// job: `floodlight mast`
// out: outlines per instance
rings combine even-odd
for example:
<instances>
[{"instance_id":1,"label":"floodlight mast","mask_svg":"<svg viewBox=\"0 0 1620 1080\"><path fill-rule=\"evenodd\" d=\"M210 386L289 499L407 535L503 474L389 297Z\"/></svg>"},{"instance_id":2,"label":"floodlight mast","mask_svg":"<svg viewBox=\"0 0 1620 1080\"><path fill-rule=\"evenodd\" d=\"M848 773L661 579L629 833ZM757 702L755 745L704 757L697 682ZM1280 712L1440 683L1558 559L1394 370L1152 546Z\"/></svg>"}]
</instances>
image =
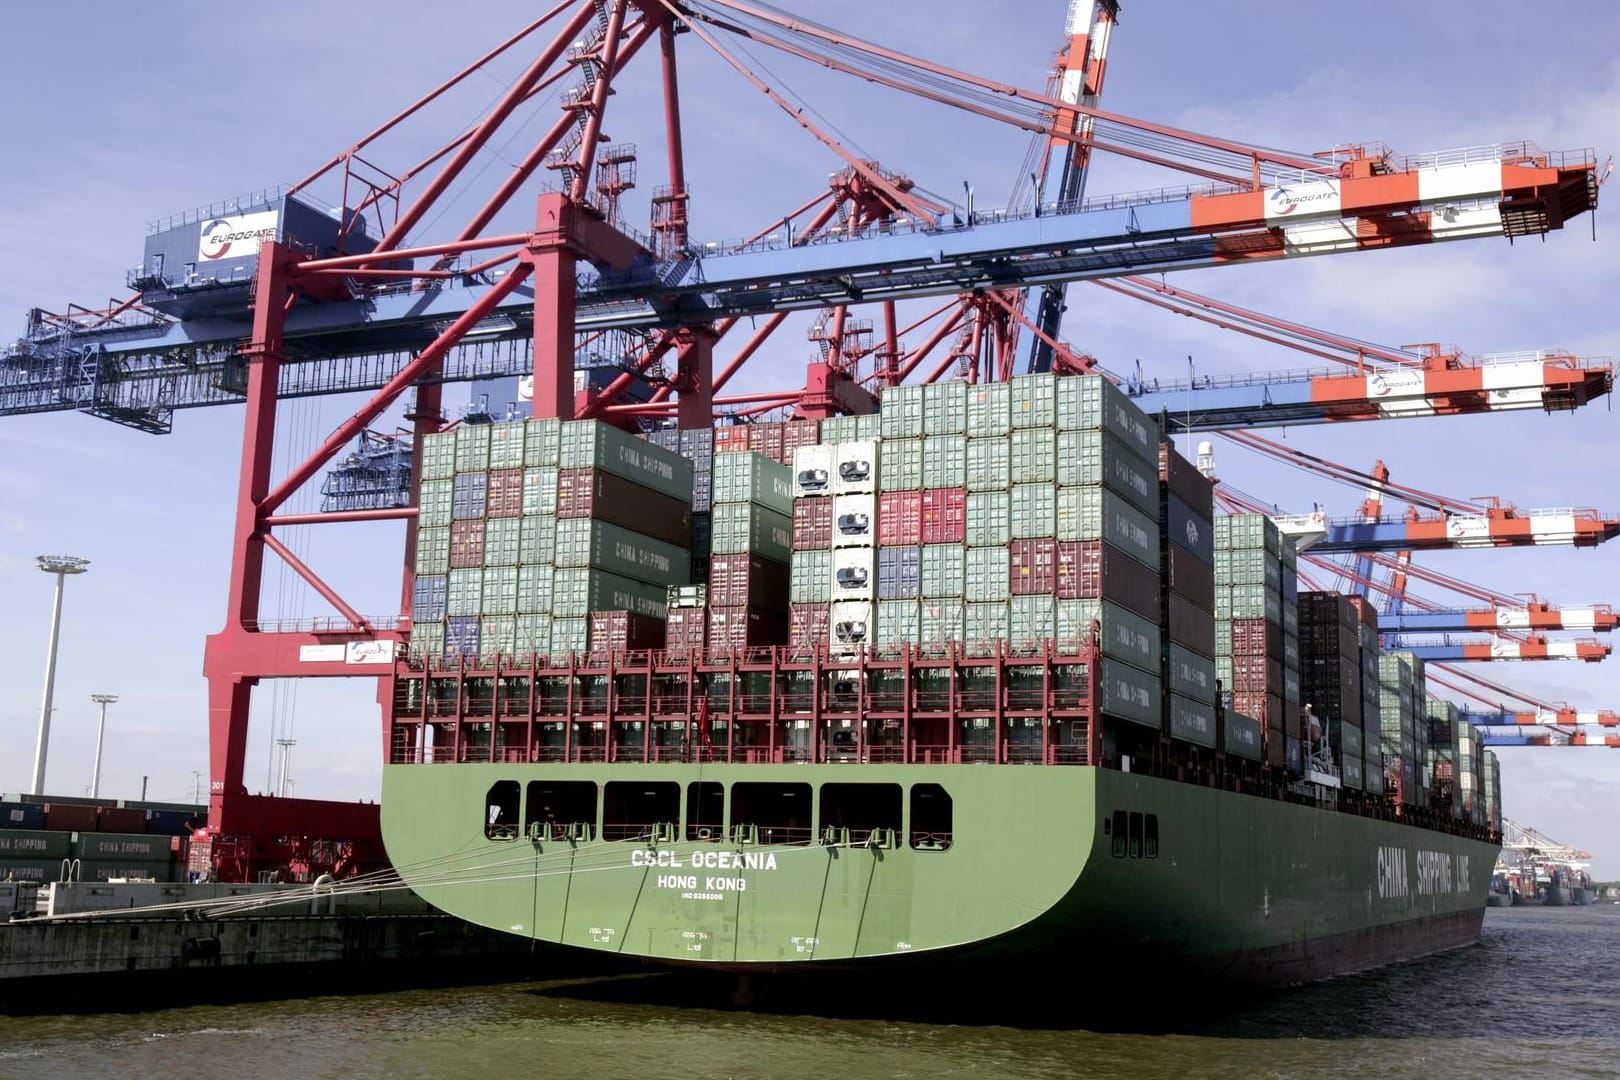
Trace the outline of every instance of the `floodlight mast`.
<instances>
[{"instance_id":1,"label":"floodlight mast","mask_svg":"<svg viewBox=\"0 0 1620 1080\"><path fill-rule=\"evenodd\" d=\"M36 749L31 794L43 795L58 646L60 622L65 576L85 573L90 560L73 556L43 555L37 557L38 567L41 571L57 575L41 713Z\"/></svg>"}]
</instances>

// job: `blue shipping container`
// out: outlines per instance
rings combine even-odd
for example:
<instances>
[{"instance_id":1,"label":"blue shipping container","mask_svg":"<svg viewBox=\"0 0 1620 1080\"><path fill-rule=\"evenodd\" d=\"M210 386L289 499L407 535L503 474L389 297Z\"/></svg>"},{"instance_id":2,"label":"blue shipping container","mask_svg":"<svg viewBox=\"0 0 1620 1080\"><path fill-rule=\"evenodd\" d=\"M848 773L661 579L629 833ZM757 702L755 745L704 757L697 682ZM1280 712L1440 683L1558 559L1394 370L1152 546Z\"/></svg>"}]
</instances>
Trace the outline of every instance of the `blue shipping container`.
<instances>
[{"instance_id":1,"label":"blue shipping container","mask_svg":"<svg viewBox=\"0 0 1620 1080\"><path fill-rule=\"evenodd\" d=\"M415 583L413 606L413 620L422 622L442 620L446 615L447 591L447 579L444 575L417 576Z\"/></svg>"},{"instance_id":2,"label":"blue shipping container","mask_svg":"<svg viewBox=\"0 0 1620 1080\"><path fill-rule=\"evenodd\" d=\"M691 552L694 557L701 555L706 556L710 554L712 547L712 517L708 514L693 513L691 519L691 533L692 537Z\"/></svg>"},{"instance_id":3,"label":"blue shipping container","mask_svg":"<svg viewBox=\"0 0 1620 1080\"><path fill-rule=\"evenodd\" d=\"M1172 543L1190 552L1207 565L1214 567L1214 531L1213 522L1197 513L1174 494L1167 494L1166 514L1164 528L1166 538Z\"/></svg>"},{"instance_id":4,"label":"blue shipping container","mask_svg":"<svg viewBox=\"0 0 1620 1080\"><path fill-rule=\"evenodd\" d=\"M0 802L0 829L25 829L42 830L47 826L43 804Z\"/></svg>"},{"instance_id":5,"label":"blue shipping container","mask_svg":"<svg viewBox=\"0 0 1620 1080\"><path fill-rule=\"evenodd\" d=\"M453 478L452 501L452 518L460 520L482 518L486 516L487 489L488 474L483 472L458 474Z\"/></svg>"},{"instance_id":6,"label":"blue shipping container","mask_svg":"<svg viewBox=\"0 0 1620 1080\"><path fill-rule=\"evenodd\" d=\"M921 563L921 549L917 547L893 547L880 549L878 553L878 595L881 600L917 598L920 591Z\"/></svg>"},{"instance_id":7,"label":"blue shipping container","mask_svg":"<svg viewBox=\"0 0 1620 1080\"><path fill-rule=\"evenodd\" d=\"M147 833L154 835L177 836L189 836L194 824L199 825L206 820L206 815L195 815L189 812L173 810L147 810Z\"/></svg>"},{"instance_id":8,"label":"blue shipping container","mask_svg":"<svg viewBox=\"0 0 1620 1080\"><path fill-rule=\"evenodd\" d=\"M446 623L445 644L445 658L461 656L476 657L479 651L481 632L481 618L476 616L460 616L449 618Z\"/></svg>"}]
</instances>

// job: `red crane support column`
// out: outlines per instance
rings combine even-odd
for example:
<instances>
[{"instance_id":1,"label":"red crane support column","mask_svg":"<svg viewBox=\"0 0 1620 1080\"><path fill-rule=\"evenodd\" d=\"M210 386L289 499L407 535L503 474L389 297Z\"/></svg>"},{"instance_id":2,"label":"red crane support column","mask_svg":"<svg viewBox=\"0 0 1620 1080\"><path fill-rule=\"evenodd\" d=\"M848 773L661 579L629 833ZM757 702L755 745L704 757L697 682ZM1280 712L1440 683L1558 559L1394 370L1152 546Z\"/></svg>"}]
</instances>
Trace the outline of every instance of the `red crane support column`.
<instances>
[{"instance_id":1,"label":"red crane support column","mask_svg":"<svg viewBox=\"0 0 1620 1080\"><path fill-rule=\"evenodd\" d=\"M678 428L693 430L713 427L713 348L719 336L711 326L698 325L681 328L677 333L678 363L677 385L678 389Z\"/></svg>"}]
</instances>

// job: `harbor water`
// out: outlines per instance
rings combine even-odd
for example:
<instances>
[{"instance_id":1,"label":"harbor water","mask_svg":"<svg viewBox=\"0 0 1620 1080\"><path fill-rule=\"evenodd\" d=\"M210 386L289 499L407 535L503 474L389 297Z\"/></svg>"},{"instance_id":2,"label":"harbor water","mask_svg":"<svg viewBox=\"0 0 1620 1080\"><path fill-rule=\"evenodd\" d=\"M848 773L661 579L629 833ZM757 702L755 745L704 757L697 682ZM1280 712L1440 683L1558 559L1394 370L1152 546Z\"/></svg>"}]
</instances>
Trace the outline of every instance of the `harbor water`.
<instances>
[{"instance_id":1,"label":"harbor water","mask_svg":"<svg viewBox=\"0 0 1620 1080\"><path fill-rule=\"evenodd\" d=\"M1086 1002L1109 997L1107 970L1031 971L1037 1005L1009 1016L994 985L921 1015L906 999L774 1001L738 1009L718 983L660 974L213 1005L140 1012L0 1017L0 1080L34 1076L156 1078L229 1075L236 1080L256 1078L531 1076L549 1078L866 1078L1251 1077L1428 1077L1511 1075L1553 1069L1561 1078L1620 1076L1620 904L1588 907L1489 909L1478 945L1367 974L1244 1000Z\"/></svg>"}]
</instances>

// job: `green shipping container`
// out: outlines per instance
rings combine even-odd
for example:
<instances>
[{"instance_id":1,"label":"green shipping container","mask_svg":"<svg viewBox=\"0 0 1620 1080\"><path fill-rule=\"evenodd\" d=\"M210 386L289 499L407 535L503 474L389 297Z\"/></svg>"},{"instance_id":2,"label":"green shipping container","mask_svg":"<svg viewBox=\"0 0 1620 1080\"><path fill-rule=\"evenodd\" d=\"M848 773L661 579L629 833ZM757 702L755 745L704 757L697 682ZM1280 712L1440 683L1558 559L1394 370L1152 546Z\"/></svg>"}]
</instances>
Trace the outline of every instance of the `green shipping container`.
<instances>
[{"instance_id":1,"label":"green shipping container","mask_svg":"<svg viewBox=\"0 0 1620 1080\"><path fill-rule=\"evenodd\" d=\"M1053 373L1041 373L1015 377L1011 382L1011 415L1013 428L1055 428L1057 424L1057 385L1061 378Z\"/></svg>"},{"instance_id":2,"label":"green shipping container","mask_svg":"<svg viewBox=\"0 0 1620 1080\"><path fill-rule=\"evenodd\" d=\"M420 486L417 518L419 527L447 527L451 523L453 504L453 480L424 480Z\"/></svg>"},{"instance_id":3,"label":"green shipping container","mask_svg":"<svg viewBox=\"0 0 1620 1080\"><path fill-rule=\"evenodd\" d=\"M918 642L920 630L920 603L916 600L885 600L877 603L877 644L886 645Z\"/></svg>"},{"instance_id":4,"label":"green shipping container","mask_svg":"<svg viewBox=\"0 0 1620 1080\"><path fill-rule=\"evenodd\" d=\"M1161 726L1162 688L1159 677L1105 656L1099 663L1100 700L1101 710L1104 714L1138 723L1158 730Z\"/></svg>"},{"instance_id":5,"label":"green shipping container","mask_svg":"<svg viewBox=\"0 0 1620 1080\"><path fill-rule=\"evenodd\" d=\"M1261 760L1263 750L1262 739L1262 727L1260 721L1227 711L1224 718L1225 733L1224 748L1226 753L1252 761Z\"/></svg>"},{"instance_id":6,"label":"green shipping container","mask_svg":"<svg viewBox=\"0 0 1620 1080\"><path fill-rule=\"evenodd\" d=\"M1102 485L1120 494L1155 522L1161 520L1160 493L1157 464L1143 460L1112 434L1103 430L1062 431L1057 435L1056 480L1060 486L1089 486Z\"/></svg>"},{"instance_id":7,"label":"green shipping container","mask_svg":"<svg viewBox=\"0 0 1620 1080\"><path fill-rule=\"evenodd\" d=\"M793 494L792 469L758 453L719 453L713 457L712 502L716 504L750 502L782 514L791 515Z\"/></svg>"},{"instance_id":8,"label":"green shipping container","mask_svg":"<svg viewBox=\"0 0 1620 1080\"><path fill-rule=\"evenodd\" d=\"M553 580L554 570L550 565L526 565L518 568L517 611L520 615L549 615L552 609Z\"/></svg>"},{"instance_id":9,"label":"green shipping container","mask_svg":"<svg viewBox=\"0 0 1620 1080\"><path fill-rule=\"evenodd\" d=\"M884 388L881 399L880 424L881 437L886 441L893 439L912 439L921 437L924 432L925 384L911 384Z\"/></svg>"},{"instance_id":10,"label":"green shipping container","mask_svg":"<svg viewBox=\"0 0 1620 1080\"><path fill-rule=\"evenodd\" d=\"M1009 639L1016 643L1034 643L1053 639L1055 634L1056 600L1053 595L1021 595L1012 597L1009 607Z\"/></svg>"},{"instance_id":11,"label":"green shipping container","mask_svg":"<svg viewBox=\"0 0 1620 1080\"><path fill-rule=\"evenodd\" d=\"M557 468L560 462L560 441L561 421L555 418L525 420L526 430L524 445L524 465L526 469Z\"/></svg>"},{"instance_id":12,"label":"green shipping container","mask_svg":"<svg viewBox=\"0 0 1620 1080\"><path fill-rule=\"evenodd\" d=\"M484 560L485 566L516 566L521 560L521 539L522 519L517 517L491 518L486 521L485 536Z\"/></svg>"},{"instance_id":13,"label":"green shipping container","mask_svg":"<svg viewBox=\"0 0 1620 1080\"><path fill-rule=\"evenodd\" d=\"M966 464L965 487L970 492L1006 492L1011 472L1011 441L1007 436L981 437L969 437L966 442Z\"/></svg>"},{"instance_id":14,"label":"green shipping container","mask_svg":"<svg viewBox=\"0 0 1620 1080\"><path fill-rule=\"evenodd\" d=\"M1123 392L1102 376L1071 376L1059 379L1057 398L1058 427L1060 431L1106 430L1111 432L1143 460L1157 464L1159 435L1156 423L1138 408Z\"/></svg>"},{"instance_id":15,"label":"green shipping container","mask_svg":"<svg viewBox=\"0 0 1620 1080\"><path fill-rule=\"evenodd\" d=\"M625 610L662 619L666 613L667 587L639 581L598 570L572 568L556 570L553 576L552 614L555 622L586 618L591 612Z\"/></svg>"},{"instance_id":16,"label":"green shipping container","mask_svg":"<svg viewBox=\"0 0 1620 1080\"><path fill-rule=\"evenodd\" d=\"M455 432L427 434L421 438L421 450L422 466L421 479L425 481L451 479L455 472Z\"/></svg>"},{"instance_id":17,"label":"green shipping container","mask_svg":"<svg viewBox=\"0 0 1620 1080\"><path fill-rule=\"evenodd\" d=\"M480 615L510 615L518 612L518 583L519 571L517 566L484 567Z\"/></svg>"},{"instance_id":18,"label":"green shipping container","mask_svg":"<svg viewBox=\"0 0 1620 1080\"><path fill-rule=\"evenodd\" d=\"M1214 749L1216 743L1216 724L1213 704L1194 700L1172 692L1168 697L1169 733L1171 738Z\"/></svg>"},{"instance_id":19,"label":"green shipping container","mask_svg":"<svg viewBox=\"0 0 1620 1080\"><path fill-rule=\"evenodd\" d=\"M524 445L526 430L526 422L521 420L490 425L489 466L490 470L521 468L525 465Z\"/></svg>"},{"instance_id":20,"label":"green shipping container","mask_svg":"<svg viewBox=\"0 0 1620 1080\"><path fill-rule=\"evenodd\" d=\"M661 447L607 424L592 420L566 422L562 425L559 464L562 469L596 469L617 475L648 488L674 497L689 504L692 499L692 463L674 451Z\"/></svg>"},{"instance_id":21,"label":"green shipping container","mask_svg":"<svg viewBox=\"0 0 1620 1080\"><path fill-rule=\"evenodd\" d=\"M977 492L968 494L966 501L966 526L965 539L968 547L1006 547L1010 541L1010 493L1004 490L992 492Z\"/></svg>"},{"instance_id":22,"label":"green shipping container","mask_svg":"<svg viewBox=\"0 0 1620 1080\"><path fill-rule=\"evenodd\" d=\"M925 643L938 643L963 640L964 606L959 598L923 599L920 606L920 640Z\"/></svg>"},{"instance_id":23,"label":"green shipping container","mask_svg":"<svg viewBox=\"0 0 1620 1080\"><path fill-rule=\"evenodd\" d=\"M488 615L481 620L479 647L479 657L487 659L502 657L510 658L515 655L516 617L508 615Z\"/></svg>"},{"instance_id":24,"label":"green shipping container","mask_svg":"<svg viewBox=\"0 0 1620 1080\"><path fill-rule=\"evenodd\" d=\"M828 603L831 599L832 565L832 552L828 550L800 550L793 552L790 574L790 602L795 603Z\"/></svg>"},{"instance_id":25,"label":"green shipping container","mask_svg":"<svg viewBox=\"0 0 1620 1080\"><path fill-rule=\"evenodd\" d=\"M968 547L965 554L965 572L964 597L968 603L995 603L1008 601L1010 582L1009 556L1005 546L997 547Z\"/></svg>"},{"instance_id":26,"label":"green shipping container","mask_svg":"<svg viewBox=\"0 0 1620 1080\"><path fill-rule=\"evenodd\" d=\"M412 623L408 652L410 656L423 659L439 659L443 657L445 642L445 623L441 619L429 622L417 621Z\"/></svg>"},{"instance_id":27,"label":"green shipping container","mask_svg":"<svg viewBox=\"0 0 1620 1080\"><path fill-rule=\"evenodd\" d=\"M965 577L965 546L953 544L932 544L922 546L920 561L920 593L923 598L952 598L960 601L964 593Z\"/></svg>"},{"instance_id":28,"label":"green shipping container","mask_svg":"<svg viewBox=\"0 0 1620 1080\"><path fill-rule=\"evenodd\" d=\"M1094 621L1100 624L1099 648L1104 656L1114 658L1146 671L1157 671L1162 647L1162 631L1156 622L1137 615L1109 601L1095 600L1062 600L1057 603L1056 640L1071 642L1085 640Z\"/></svg>"},{"instance_id":29,"label":"green shipping container","mask_svg":"<svg viewBox=\"0 0 1620 1080\"><path fill-rule=\"evenodd\" d=\"M880 491L902 491L921 490L923 486L923 465L924 459L923 440L919 438L898 438L892 440L886 437L879 444L879 463L878 483Z\"/></svg>"},{"instance_id":30,"label":"green shipping container","mask_svg":"<svg viewBox=\"0 0 1620 1080\"><path fill-rule=\"evenodd\" d=\"M923 488L928 489L964 488L966 478L966 436L959 434L944 434L923 439Z\"/></svg>"},{"instance_id":31,"label":"green shipping container","mask_svg":"<svg viewBox=\"0 0 1620 1080\"><path fill-rule=\"evenodd\" d=\"M595 568L635 580L665 586L689 583L691 576L691 559L688 550L632 531L601 519L578 518L557 520L554 565L559 568Z\"/></svg>"},{"instance_id":32,"label":"green shipping container","mask_svg":"<svg viewBox=\"0 0 1620 1080\"><path fill-rule=\"evenodd\" d=\"M1057 513L1059 491L1053 483L1015 485L1010 491L1009 506L1009 524L1011 537L1015 539L1032 538L1047 538L1059 535Z\"/></svg>"},{"instance_id":33,"label":"green shipping container","mask_svg":"<svg viewBox=\"0 0 1620 1080\"><path fill-rule=\"evenodd\" d=\"M555 658L565 657L572 653L583 653L587 647L589 620L585 617L559 617L553 616L551 624L551 634L550 655Z\"/></svg>"},{"instance_id":34,"label":"green shipping container","mask_svg":"<svg viewBox=\"0 0 1620 1080\"><path fill-rule=\"evenodd\" d=\"M1104 487L1075 487L1057 489L1057 540L1062 541L1103 539L1144 564L1157 570L1159 566L1160 529L1158 523L1141 512L1119 495Z\"/></svg>"},{"instance_id":35,"label":"green shipping container","mask_svg":"<svg viewBox=\"0 0 1620 1080\"><path fill-rule=\"evenodd\" d=\"M971 438L1007 436L1011 430L1011 385L1005 381L971 385L966 392L966 434Z\"/></svg>"},{"instance_id":36,"label":"green shipping container","mask_svg":"<svg viewBox=\"0 0 1620 1080\"><path fill-rule=\"evenodd\" d=\"M963 605L963 641L972 645L987 643L997 643L1009 639L1010 621L1009 605L1004 602L969 602Z\"/></svg>"},{"instance_id":37,"label":"green shipping container","mask_svg":"<svg viewBox=\"0 0 1620 1080\"><path fill-rule=\"evenodd\" d=\"M1216 695L1216 667L1214 661L1177 644L1171 643L1166 650L1169 690L1194 701L1213 706ZM1293 697L1284 696L1289 700L1298 700L1297 690ZM1222 684L1229 687L1231 683L1227 682Z\"/></svg>"},{"instance_id":38,"label":"green shipping container","mask_svg":"<svg viewBox=\"0 0 1620 1080\"><path fill-rule=\"evenodd\" d=\"M448 574L446 615L460 617L482 615L482 596L484 572L482 568L451 569Z\"/></svg>"},{"instance_id":39,"label":"green shipping container","mask_svg":"<svg viewBox=\"0 0 1620 1080\"><path fill-rule=\"evenodd\" d=\"M517 615L515 625L514 656L519 657L549 654L551 646L551 628L552 620L549 614L530 613Z\"/></svg>"},{"instance_id":40,"label":"green shipping container","mask_svg":"<svg viewBox=\"0 0 1620 1080\"><path fill-rule=\"evenodd\" d=\"M450 543L450 529L446 527L435 527L417 529L415 572L419 575L438 575L447 573L449 569Z\"/></svg>"},{"instance_id":41,"label":"green shipping container","mask_svg":"<svg viewBox=\"0 0 1620 1080\"><path fill-rule=\"evenodd\" d=\"M1013 484L1036 483L1054 483L1056 479L1055 455L1057 447L1056 432L1048 427L1015 429L1010 440L1010 478Z\"/></svg>"},{"instance_id":42,"label":"green shipping container","mask_svg":"<svg viewBox=\"0 0 1620 1080\"><path fill-rule=\"evenodd\" d=\"M71 838L77 834L60 831L32 830L0 830L0 861L23 860L39 861L65 858L69 856ZM0 880L4 879L4 871L0 868Z\"/></svg>"},{"instance_id":43,"label":"green shipping container","mask_svg":"<svg viewBox=\"0 0 1620 1080\"><path fill-rule=\"evenodd\" d=\"M712 514L711 553L715 555L752 553L771 560L787 564L791 562L791 518L787 515L771 511L752 503L715 504Z\"/></svg>"},{"instance_id":44,"label":"green shipping container","mask_svg":"<svg viewBox=\"0 0 1620 1080\"><path fill-rule=\"evenodd\" d=\"M454 430L456 449L456 473L484 472L489 468L490 425L482 424L462 424Z\"/></svg>"},{"instance_id":45,"label":"green shipping container","mask_svg":"<svg viewBox=\"0 0 1620 1080\"><path fill-rule=\"evenodd\" d=\"M924 434L931 437L965 433L965 416L968 384L954 380L925 385Z\"/></svg>"},{"instance_id":46,"label":"green shipping container","mask_svg":"<svg viewBox=\"0 0 1620 1080\"><path fill-rule=\"evenodd\" d=\"M522 513L527 516L542 515L555 515L557 507L558 468L552 467L528 467L523 476Z\"/></svg>"},{"instance_id":47,"label":"green shipping container","mask_svg":"<svg viewBox=\"0 0 1620 1080\"><path fill-rule=\"evenodd\" d=\"M555 553L555 535L557 520L553 515L525 516L520 519L520 565L552 565Z\"/></svg>"}]
</instances>

